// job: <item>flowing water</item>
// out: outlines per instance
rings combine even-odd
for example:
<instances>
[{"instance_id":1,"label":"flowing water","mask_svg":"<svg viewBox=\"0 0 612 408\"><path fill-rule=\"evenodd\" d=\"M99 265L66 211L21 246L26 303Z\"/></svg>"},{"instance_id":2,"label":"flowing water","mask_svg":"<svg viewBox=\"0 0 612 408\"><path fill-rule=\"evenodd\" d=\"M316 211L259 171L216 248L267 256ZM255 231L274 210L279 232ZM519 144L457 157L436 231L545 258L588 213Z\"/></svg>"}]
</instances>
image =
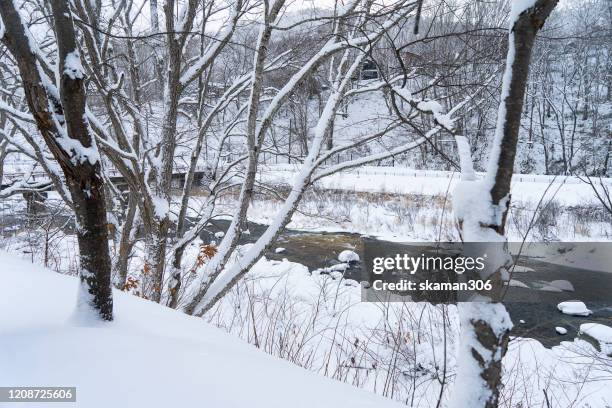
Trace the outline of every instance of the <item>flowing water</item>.
<instances>
[{"instance_id":1,"label":"flowing water","mask_svg":"<svg viewBox=\"0 0 612 408\"><path fill-rule=\"evenodd\" d=\"M557 345L562 341L570 341L577 336L581 323L594 322L612 326L612 273L588 270L553 264L534 258L521 257L518 263L533 270L526 272L515 272L511 277L525 284L530 288L510 286L505 296L504 301L514 323L513 336L533 338L538 340L548 347ZM353 233L307 232L287 229L281 236L275 245L265 256L269 259L280 260L284 259L305 265L311 270L328 267L338 263L337 257L340 252L347 249L353 250L362 256L364 243L367 239L368 250L376 252L377 256L391 256L414 248L411 244L386 241ZM555 306L560 302L574 299L583 300L594 313L588 317L571 316L560 313ZM574 286L574 292L554 292L539 290L552 280L567 280ZM241 239L242 244L254 242L266 229L265 225L248 223L248 234L244 234ZM208 231L202 233L201 238L206 242L215 239L214 234L219 231L225 231L230 222L220 220ZM361 263L352 263L350 268L346 270L344 277L348 279L361 280L363 271ZM561 335L554 330L558 325L567 329L567 334ZM275 248L284 248L284 252L276 253Z\"/></svg>"}]
</instances>

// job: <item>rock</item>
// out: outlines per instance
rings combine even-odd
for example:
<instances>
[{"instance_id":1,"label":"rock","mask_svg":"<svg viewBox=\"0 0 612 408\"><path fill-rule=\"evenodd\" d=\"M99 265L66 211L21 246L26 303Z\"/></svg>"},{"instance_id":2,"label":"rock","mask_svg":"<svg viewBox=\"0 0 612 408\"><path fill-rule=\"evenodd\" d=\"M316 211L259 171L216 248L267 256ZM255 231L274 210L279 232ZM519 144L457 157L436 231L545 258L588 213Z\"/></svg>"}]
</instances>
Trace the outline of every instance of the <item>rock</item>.
<instances>
[{"instance_id":1,"label":"rock","mask_svg":"<svg viewBox=\"0 0 612 408\"><path fill-rule=\"evenodd\" d=\"M555 327L556 332L561 335L563 335L567 334L567 329L563 328L565 327L560 327L559 326Z\"/></svg>"},{"instance_id":2,"label":"rock","mask_svg":"<svg viewBox=\"0 0 612 408\"><path fill-rule=\"evenodd\" d=\"M555 287L563 291L568 291L572 292L575 290L571 282L566 280L554 280L549 283L551 287L552 286Z\"/></svg>"},{"instance_id":3,"label":"rock","mask_svg":"<svg viewBox=\"0 0 612 408\"><path fill-rule=\"evenodd\" d=\"M559 303L557 307L559 311L560 311L564 314L576 316L581 316L585 317L589 316L593 311L589 310L583 302L575 300L576 301L568 301Z\"/></svg>"},{"instance_id":4,"label":"rock","mask_svg":"<svg viewBox=\"0 0 612 408\"><path fill-rule=\"evenodd\" d=\"M312 272L318 275L319 274L331 274L334 279L338 276L337 274L339 273L341 278L344 274L344 272L351 266L347 263L338 263L340 264L336 264L329 267L321 268L315 270Z\"/></svg>"},{"instance_id":5,"label":"rock","mask_svg":"<svg viewBox=\"0 0 612 408\"><path fill-rule=\"evenodd\" d=\"M522 273L523 272L531 272L535 271L531 268L521 265L516 264L509 270L512 272Z\"/></svg>"},{"instance_id":6,"label":"rock","mask_svg":"<svg viewBox=\"0 0 612 408\"><path fill-rule=\"evenodd\" d=\"M355 252L350 250L343 250L338 256L338 260L343 263L358 262L360 259L359 255Z\"/></svg>"},{"instance_id":7,"label":"rock","mask_svg":"<svg viewBox=\"0 0 612 408\"><path fill-rule=\"evenodd\" d=\"M285 252L286 249L282 247L279 247L275 249L275 253L281 253Z\"/></svg>"},{"instance_id":8,"label":"rock","mask_svg":"<svg viewBox=\"0 0 612 408\"><path fill-rule=\"evenodd\" d=\"M554 292L562 292L562 290L557 287L550 285L546 285L539 289L543 291Z\"/></svg>"},{"instance_id":9,"label":"rock","mask_svg":"<svg viewBox=\"0 0 612 408\"><path fill-rule=\"evenodd\" d=\"M511 279L508 284L510 286L514 287L529 288L529 286L519 280Z\"/></svg>"}]
</instances>

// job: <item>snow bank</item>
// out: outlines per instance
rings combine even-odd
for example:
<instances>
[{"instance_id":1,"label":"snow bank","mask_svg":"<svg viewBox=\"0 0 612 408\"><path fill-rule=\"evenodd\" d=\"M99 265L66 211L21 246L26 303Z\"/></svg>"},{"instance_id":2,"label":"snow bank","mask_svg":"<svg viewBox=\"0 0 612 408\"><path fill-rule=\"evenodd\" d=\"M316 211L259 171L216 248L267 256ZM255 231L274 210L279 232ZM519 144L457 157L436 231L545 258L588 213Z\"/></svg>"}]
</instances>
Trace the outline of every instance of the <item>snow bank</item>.
<instances>
[{"instance_id":1,"label":"snow bank","mask_svg":"<svg viewBox=\"0 0 612 408\"><path fill-rule=\"evenodd\" d=\"M612 327L606 326L602 324L592 323L585 323L580 326L580 332L588 335L600 343L600 347L602 352L608 355L612 355Z\"/></svg>"},{"instance_id":2,"label":"snow bank","mask_svg":"<svg viewBox=\"0 0 612 408\"><path fill-rule=\"evenodd\" d=\"M339 407L343 406L374 407L400 406L384 398L320 376L268 355L229 335L204 323L199 319L120 292L115 292L116 321L108 324L77 326L71 320L75 302L78 283L75 278L57 274L0 252L0 281L0 384L7 386L41 385L76 386L78 406L90 408L120 406L165 407L287 407Z\"/></svg>"},{"instance_id":3,"label":"snow bank","mask_svg":"<svg viewBox=\"0 0 612 408\"><path fill-rule=\"evenodd\" d=\"M459 175L449 171L420 170L398 167L378 167L366 166L329 176L317 181L315 185L320 188L360 192L400 194L413 194L431 196L445 196L448 191L452 191L460 181ZM599 203L591 187L576 177L558 177L554 180L552 176L514 174L512 180L511 194L513 203L522 202L537 203L541 198L545 190L552 184L545 202L552 197L552 192L557 191L554 197L555 201L566 206L592 204ZM282 165L268 165L262 172L261 177L264 182L287 184L291 182L298 170L292 165ZM612 185L612 179L605 177L604 182L608 186ZM486 176L482 173L476 173L476 178L480 180Z\"/></svg>"},{"instance_id":4,"label":"snow bank","mask_svg":"<svg viewBox=\"0 0 612 408\"><path fill-rule=\"evenodd\" d=\"M567 302L562 302L558 304L557 308L564 314L578 316L588 316L593 312L588 309L584 303L580 301L565 301Z\"/></svg>"}]
</instances>

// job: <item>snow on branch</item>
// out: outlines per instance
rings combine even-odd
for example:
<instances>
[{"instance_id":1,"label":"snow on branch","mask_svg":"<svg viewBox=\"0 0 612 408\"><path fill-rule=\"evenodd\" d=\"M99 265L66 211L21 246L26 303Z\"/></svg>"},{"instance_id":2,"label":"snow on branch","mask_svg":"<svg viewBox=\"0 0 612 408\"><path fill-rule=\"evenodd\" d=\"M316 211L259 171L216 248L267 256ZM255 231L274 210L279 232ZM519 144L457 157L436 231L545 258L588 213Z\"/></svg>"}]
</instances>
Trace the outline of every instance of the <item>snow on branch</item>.
<instances>
[{"instance_id":1,"label":"snow on branch","mask_svg":"<svg viewBox=\"0 0 612 408\"><path fill-rule=\"evenodd\" d=\"M223 25L218 34L214 37L213 41L210 45L194 64L187 68L181 76L179 81L182 86L185 86L199 76L204 70L208 68L235 33L240 17L242 13L241 9L242 5L242 1L238 0L233 7L227 23Z\"/></svg>"}]
</instances>

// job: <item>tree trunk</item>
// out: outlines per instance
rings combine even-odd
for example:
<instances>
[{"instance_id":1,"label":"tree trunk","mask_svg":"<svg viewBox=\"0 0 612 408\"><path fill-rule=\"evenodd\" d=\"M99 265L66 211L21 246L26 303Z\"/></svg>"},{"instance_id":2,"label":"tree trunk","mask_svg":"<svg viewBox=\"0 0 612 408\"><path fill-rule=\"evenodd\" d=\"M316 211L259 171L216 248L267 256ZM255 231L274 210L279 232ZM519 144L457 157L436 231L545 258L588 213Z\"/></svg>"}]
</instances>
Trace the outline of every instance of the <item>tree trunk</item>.
<instances>
[{"instance_id":1,"label":"tree trunk","mask_svg":"<svg viewBox=\"0 0 612 408\"><path fill-rule=\"evenodd\" d=\"M156 0L149 0L150 11L150 15L151 31L154 33L158 33L159 31L158 5L158 1Z\"/></svg>"},{"instance_id":2,"label":"tree trunk","mask_svg":"<svg viewBox=\"0 0 612 408\"><path fill-rule=\"evenodd\" d=\"M507 264L511 259L507 250L505 228L510 199L510 186L514 167L521 117L533 43L537 33L556 4L558 0L537 0L534 5L523 10L513 10L517 15L511 27L507 60L502 86L502 94L498 115L495 137L490 158L488 173L483 182L464 179L466 183L479 183L479 190L486 201L488 193L491 200L490 215L474 214L474 208L468 208L459 198L458 215L463 239L468 242L482 242L479 254L488 253L490 265L477 275L469 278L489 280L493 283L493 290L487 293L485 299L475 299L471 302L460 303L459 308L461 319L461 337L459 363L452 405L456 407L485 408L497 408L502 384L502 360L506 352L512 323L505 307L501 302L507 271ZM493 264L493 259L500 260Z\"/></svg>"}]
</instances>

